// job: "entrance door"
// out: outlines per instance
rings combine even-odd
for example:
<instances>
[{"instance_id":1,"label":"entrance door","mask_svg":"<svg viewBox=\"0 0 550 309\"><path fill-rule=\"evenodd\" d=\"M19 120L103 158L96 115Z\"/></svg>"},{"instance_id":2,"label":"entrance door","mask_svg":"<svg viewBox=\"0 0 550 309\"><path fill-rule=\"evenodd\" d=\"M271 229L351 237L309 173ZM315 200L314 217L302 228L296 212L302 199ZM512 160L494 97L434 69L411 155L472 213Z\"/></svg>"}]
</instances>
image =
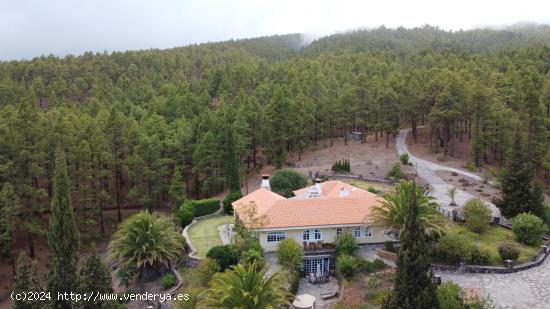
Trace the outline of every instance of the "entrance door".
<instances>
[{"instance_id":1,"label":"entrance door","mask_svg":"<svg viewBox=\"0 0 550 309\"><path fill-rule=\"evenodd\" d=\"M325 275L323 274L329 273L330 262L330 258L311 258L313 259L308 259L304 260L303 268L305 276L307 277L310 273L312 273L317 276L320 271L320 275Z\"/></svg>"}]
</instances>

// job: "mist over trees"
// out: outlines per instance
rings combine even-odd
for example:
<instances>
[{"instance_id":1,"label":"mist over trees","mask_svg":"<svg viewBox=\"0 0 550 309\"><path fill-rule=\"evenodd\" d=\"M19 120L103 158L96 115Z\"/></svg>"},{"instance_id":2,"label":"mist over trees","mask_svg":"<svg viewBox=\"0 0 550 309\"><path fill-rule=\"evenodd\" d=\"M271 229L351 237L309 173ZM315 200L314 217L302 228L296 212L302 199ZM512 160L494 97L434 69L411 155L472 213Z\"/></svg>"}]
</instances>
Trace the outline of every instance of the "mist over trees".
<instances>
[{"instance_id":1,"label":"mist over trees","mask_svg":"<svg viewBox=\"0 0 550 309\"><path fill-rule=\"evenodd\" d=\"M482 30L447 32L435 27L426 26L413 29L380 28L328 36L304 46L302 36L298 34L186 46L172 49L86 54L59 58L47 56L25 61L0 62L0 187L9 182L16 194L22 229L26 235L29 254L33 258L35 238L46 231L41 221L53 195L54 163L57 146L65 155L77 225L81 229L94 224L104 230L104 208L113 207L119 212L127 205L138 205L152 210L190 198L210 196L223 190L229 181L235 190L244 173L269 164L284 168L288 152L302 153L309 146L325 139L343 138L348 131L359 131L385 140L387 145L400 128L411 127L413 140L417 140L417 126L428 125L432 150L453 157L456 144L471 140L471 161L479 166L491 161L505 167L514 141L516 126L525 137L527 159L538 176L548 181L550 167L549 140L550 110L550 32L547 26L530 30Z\"/></svg>"}]
</instances>

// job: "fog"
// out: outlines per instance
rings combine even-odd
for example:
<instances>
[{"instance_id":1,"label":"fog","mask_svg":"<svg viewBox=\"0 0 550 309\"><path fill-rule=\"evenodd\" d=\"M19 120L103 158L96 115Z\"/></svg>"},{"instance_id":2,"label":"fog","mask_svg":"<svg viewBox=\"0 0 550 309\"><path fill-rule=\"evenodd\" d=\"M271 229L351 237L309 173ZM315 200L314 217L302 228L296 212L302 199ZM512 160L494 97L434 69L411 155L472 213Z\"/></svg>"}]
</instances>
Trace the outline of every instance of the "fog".
<instances>
[{"instance_id":1,"label":"fog","mask_svg":"<svg viewBox=\"0 0 550 309\"><path fill-rule=\"evenodd\" d=\"M154 48L166 48L198 43L275 34L296 33L305 33L313 37L360 28L368 28L384 25L388 27L413 27L428 24L451 30L468 29L487 26L498 27L519 22L550 23L550 1L537 1L533 0L511 1L500 0L476 1L359 1L341 0L337 1L281 0L276 1L248 0L224 1L202 0L101 0L85 1L63 0L0 0L0 60L22 59L51 54L61 56L69 54L80 54L86 51L102 52Z\"/></svg>"}]
</instances>

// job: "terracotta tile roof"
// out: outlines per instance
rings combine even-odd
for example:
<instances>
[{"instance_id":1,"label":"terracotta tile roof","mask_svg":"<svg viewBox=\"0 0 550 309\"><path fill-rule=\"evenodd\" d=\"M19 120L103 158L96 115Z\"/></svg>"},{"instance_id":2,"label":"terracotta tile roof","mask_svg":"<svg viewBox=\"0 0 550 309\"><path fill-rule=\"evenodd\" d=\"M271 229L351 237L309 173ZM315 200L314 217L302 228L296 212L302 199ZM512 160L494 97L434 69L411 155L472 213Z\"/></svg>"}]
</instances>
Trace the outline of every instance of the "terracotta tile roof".
<instances>
[{"instance_id":1,"label":"terracotta tile roof","mask_svg":"<svg viewBox=\"0 0 550 309\"><path fill-rule=\"evenodd\" d=\"M323 193L320 198L307 198L307 188L295 191L299 196L287 199L266 189L259 189L233 203L233 207L238 215L240 207L253 201L257 204L258 215L266 215L267 223L263 229L334 225L343 225L364 224L370 221L369 215L372 206L378 203L381 198L374 194L339 181L329 181L321 184ZM339 196L342 186L349 191L349 195L345 197Z\"/></svg>"},{"instance_id":2,"label":"terracotta tile roof","mask_svg":"<svg viewBox=\"0 0 550 309\"><path fill-rule=\"evenodd\" d=\"M257 214L262 215L278 200L286 200L286 198L265 188L260 188L232 203L233 208L238 211L239 205L247 205L251 202L255 202L257 209Z\"/></svg>"},{"instance_id":3,"label":"terracotta tile roof","mask_svg":"<svg viewBox=\"0 0 550 309\"><path fill-rule=\"evenodd\" d=\"M367 191L338 180L334 181L328 181L320 183L321 189L321 197L328 197L326 198L335 197L340 197L342 188L348 193L348 197L352 198L357 197L368 197L374 194ZM295 194L294 200L296 198L307 198L308 193L308 189L316 186L315 185L306 187L292 192Z\"/></svg>"}]
</instances>

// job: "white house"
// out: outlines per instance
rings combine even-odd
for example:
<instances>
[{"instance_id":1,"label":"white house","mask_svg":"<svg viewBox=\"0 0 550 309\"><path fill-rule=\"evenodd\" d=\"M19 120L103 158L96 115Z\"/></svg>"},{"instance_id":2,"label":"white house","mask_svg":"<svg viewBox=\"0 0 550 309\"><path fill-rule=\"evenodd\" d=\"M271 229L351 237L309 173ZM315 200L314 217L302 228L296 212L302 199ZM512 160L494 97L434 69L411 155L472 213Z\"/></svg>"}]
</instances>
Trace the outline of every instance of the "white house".
<instances>
[{"instance_id":1,"label":"white house","mask_svg":"<svg viewBox=\"0 0 550 309\"><path fill-rule=\"evenodd\" d=\"M302 244L305 252L304 273L317 272L320 265L325 272L332 268L334 261L332 257L334 250L333 244L338 236L344 233L350 233L355 236L359 244L378 244L388 240L395 240L379 229L373 227L370 212L373 206L380 202L380 197L375 194L340 181L317 182L315 185L294 191L295 197L286 198L271 191L269 185L268 175L264 175L261 188L234 202L235 216L241 219L245 227L255 230L259 238L259 242L266 252L276 251L279 242L286 238L291 238ZM242 218L247 218L247 205L256 204L257 216L266 218L261 226L254 226Z\"/></svg>"}]
</instances>

